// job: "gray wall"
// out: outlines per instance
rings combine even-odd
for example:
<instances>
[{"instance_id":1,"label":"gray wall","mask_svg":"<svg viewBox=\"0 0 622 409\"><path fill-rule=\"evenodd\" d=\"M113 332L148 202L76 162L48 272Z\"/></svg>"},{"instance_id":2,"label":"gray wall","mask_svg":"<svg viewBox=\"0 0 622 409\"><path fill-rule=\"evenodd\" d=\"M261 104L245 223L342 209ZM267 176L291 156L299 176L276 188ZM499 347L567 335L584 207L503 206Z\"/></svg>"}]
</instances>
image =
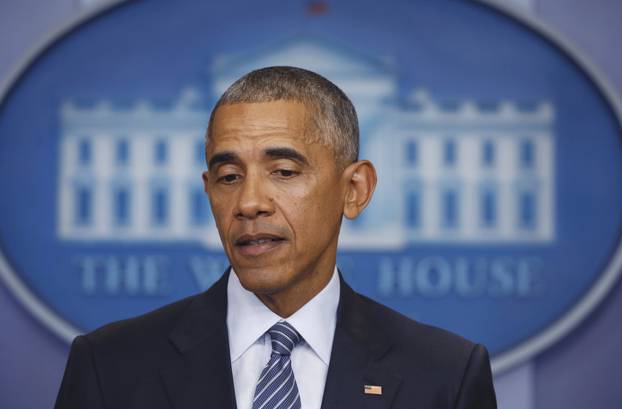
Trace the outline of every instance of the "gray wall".
<instances>
[{"instance_id":1,"label":"gray wall","mask_svg":"<svg viewBox=\"0 0 622 409\"><path fill-rule=\"evenodd\" d=\"M622 390L619 386L622 373L622 360L618 354L622 341L622 284L618 283L600 306L592 313L588 319L563 340L528 363L498 376L496 382L501 407L516 409L588 408L594 409L619 407L622 400ZM64 368L68 347L34 320L4 286L0 283L0 321L2 328L0 335L0 408L40 408L52 406ZM620 95L622 89L622 54L617 43L622 39L622 1L616 0L506 0L505 2L537 17L572 42L607 76ZM81 13L95 1L59 0L52 2L29 0L1 0L0 5L0 83L6 83L12 67L24 59L37 44L44 40L52 29L61 26Z\"/></svg>"}]
</instances>

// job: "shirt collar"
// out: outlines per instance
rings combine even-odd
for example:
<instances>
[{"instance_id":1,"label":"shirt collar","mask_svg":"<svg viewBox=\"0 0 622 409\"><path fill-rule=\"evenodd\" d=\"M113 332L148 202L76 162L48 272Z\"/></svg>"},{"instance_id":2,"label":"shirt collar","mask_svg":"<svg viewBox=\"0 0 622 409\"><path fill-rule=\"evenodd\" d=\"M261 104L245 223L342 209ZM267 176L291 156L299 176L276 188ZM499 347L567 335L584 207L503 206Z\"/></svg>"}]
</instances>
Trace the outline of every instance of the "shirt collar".
<instances>
[{"instance_id":1,"label":"shirt collar","mask_svg":"<svg viewBox=\"0 0 622 409\"><path fill-rule=\"evenodd\" d=\"M227 323L231 362L236 361L253 344L266 333L270 327L283 319L263 304L255 294L243 288L232 267L229 277L227 289L228 302L227 307ZM286 320L297 330L308 345L327 366L329 363L336 322L336 314L340 291L338 276L336 266L333 274L327 285L313 298Z\"/></svg>"}]
</instances>

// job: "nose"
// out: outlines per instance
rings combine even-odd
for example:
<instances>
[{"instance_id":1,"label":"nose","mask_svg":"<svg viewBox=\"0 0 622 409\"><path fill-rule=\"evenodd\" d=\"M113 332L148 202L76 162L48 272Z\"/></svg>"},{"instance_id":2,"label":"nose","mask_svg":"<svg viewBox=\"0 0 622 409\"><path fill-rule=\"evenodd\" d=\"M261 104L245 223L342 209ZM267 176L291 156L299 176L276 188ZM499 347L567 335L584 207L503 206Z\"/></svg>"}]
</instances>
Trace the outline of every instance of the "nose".
<instances>
[{"instance_id":1,"label":"nose","mask_svg":"<svg viewBox=\"0 0 622 409\"><path fill-rule=\"evenodd\" d=\"M274 211L273 202L269 194L265 181L263 181L260 175L248 173L240 185L240 188L237 200L236 212L235 217L241 219L254 219L258 217L271 215Z\"/></svg>"}]
</instances>

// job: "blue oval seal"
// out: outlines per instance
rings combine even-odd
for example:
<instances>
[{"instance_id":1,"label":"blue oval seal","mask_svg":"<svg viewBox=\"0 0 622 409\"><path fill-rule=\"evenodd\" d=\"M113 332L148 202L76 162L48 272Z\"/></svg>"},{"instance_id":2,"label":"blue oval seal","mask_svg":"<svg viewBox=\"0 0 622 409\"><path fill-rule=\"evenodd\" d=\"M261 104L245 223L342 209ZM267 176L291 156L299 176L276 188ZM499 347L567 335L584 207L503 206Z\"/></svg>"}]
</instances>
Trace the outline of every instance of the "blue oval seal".
<instances>
[{"instance_id":1,"label":"blue oval seal","mask_svg":"<svg viewBox=\"0 0 622 409\"><path fill-rule=\"evenodd\" d=\"M117 319L135 315L209 287L227 266L201 183L203 133L214 101L234 79L256 67L291 64L317 71L337 83L352 99L360 115L362 155L376 164L380 181L373 203L361 218L343 225L338 265L356 289L414 318L450 329L490 347L495 370L502 370L534 355L567 333L593 309L619 275L622 192L619 188L622 171L620 108L603 79L579 53L540 24L483 3L446 1L385 4L371 1L258 3L246 0L212 3L187 0L176 2L132 2L112 4L62 30L18 69L2 95L0 110L0 276L36 317L65 339Z\"/></svg>"}]
</instances>

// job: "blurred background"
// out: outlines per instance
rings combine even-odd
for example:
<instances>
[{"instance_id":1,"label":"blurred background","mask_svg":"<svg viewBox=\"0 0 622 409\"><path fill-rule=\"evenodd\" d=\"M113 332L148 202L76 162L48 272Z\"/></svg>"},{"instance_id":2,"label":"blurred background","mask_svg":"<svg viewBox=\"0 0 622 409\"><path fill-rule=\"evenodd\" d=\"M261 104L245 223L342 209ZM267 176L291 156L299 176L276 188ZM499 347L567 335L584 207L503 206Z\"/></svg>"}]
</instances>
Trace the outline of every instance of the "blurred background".
<instances>
[{"instance_id":1,"label":"blurred background","mask_svg":"<svg viewBox=\"0 0 622 409\"><path fill-rule=\"evenodd\" d=\"M0 1L0 216L0 408L53 407L72 337L116 319L132 316L209 287L226 266L198 176L203 167L202 134L212 104L230 83L253 68L269 65L299 65L321 73L341 86L354 101L361 121L362 155L377 164L381 182L374 202L363 218L344 226L339 264L349 282L358 290L421 321L445 327L486 345L492 353L499 407L512 409L617 408L621 399L622 360L617 353L622 343L622 286L619 281L620 254L622 150L618 100L622 86L622 59L615 42L622 37L622 2L614 0L509 0L487 3L464 1L322 1L260 2L136 1L112 3L102 0Z\"/></svg>"}]
</instances>

